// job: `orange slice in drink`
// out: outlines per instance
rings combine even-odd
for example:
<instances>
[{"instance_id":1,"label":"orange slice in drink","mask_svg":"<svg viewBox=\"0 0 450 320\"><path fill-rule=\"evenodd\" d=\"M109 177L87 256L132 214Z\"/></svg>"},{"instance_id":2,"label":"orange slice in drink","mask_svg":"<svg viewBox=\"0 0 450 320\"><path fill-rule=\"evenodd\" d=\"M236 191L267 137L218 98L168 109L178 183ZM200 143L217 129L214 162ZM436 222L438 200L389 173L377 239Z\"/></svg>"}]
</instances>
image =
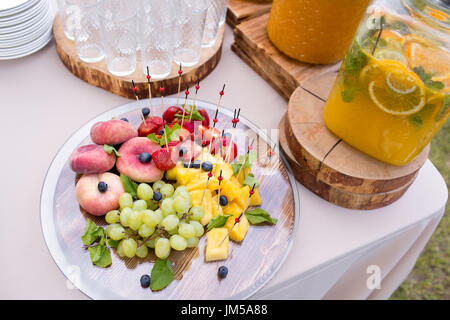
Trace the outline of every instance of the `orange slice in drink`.
<instances>
[{"instance_id":1,"label":"orange slice in drink","mask_svg":"<svg viewBox=\"0 0 450 320\"><path fill-rule=\"evenodd\" d=\"M409 66L412 69L416 67L423 67L426 73L430 73L435 75L435 78L432 79L436 81L441 81L445 80L450 79L450 54L447 52L438 48L434 47L425 46L416 42L412 42L407 45L405 51L405 56L407 57Z\"/></svg>"},{"instance_id":2,"label":"orange slice in drink","mask_svg":"<svg viewBox=\"0 0 450 320\"><path fill-rule=\"evenodd\" d=\"M403 116L407 116L415 113L421 110L424 106L426 101L425 96L425 88L419 77L414 73L410 71L404 66L400 64L391 64L385 65L380 63L379 69L380 71L370 82L368 88L370 98L381 110L392 115ZM372 71L374 76L374 71Z\"/></svg>"}]
</instances>

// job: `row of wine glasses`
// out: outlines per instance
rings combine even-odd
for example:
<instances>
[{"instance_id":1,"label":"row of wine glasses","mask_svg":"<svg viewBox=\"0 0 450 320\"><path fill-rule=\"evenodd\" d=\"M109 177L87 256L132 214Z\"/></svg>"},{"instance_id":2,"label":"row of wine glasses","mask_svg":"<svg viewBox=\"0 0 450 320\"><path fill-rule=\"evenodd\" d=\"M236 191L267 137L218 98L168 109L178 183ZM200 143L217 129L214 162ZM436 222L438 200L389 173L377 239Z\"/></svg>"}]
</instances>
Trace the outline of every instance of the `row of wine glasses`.
<instances>
[{"instance_id":1,"label":"row of wine glasses","mask_svg":"<svg viewBox=\"0 0 450 320\"><path fill-rule=\"evenodd\" d=\"M98 62L105 58L108 70L112 74L118 76L125 76L134 72L136 68L137 56L140 52L144 74L149 71L153 79L161 79L167 77L177 66L192 67L199 63L201 55L201 49L214 46L216 42L219 28L224 24L228 0L58 0L59 11L64 27L64 31L67 38L74 40L79 58L88 63Z\"/></svg>"}]
</instances>

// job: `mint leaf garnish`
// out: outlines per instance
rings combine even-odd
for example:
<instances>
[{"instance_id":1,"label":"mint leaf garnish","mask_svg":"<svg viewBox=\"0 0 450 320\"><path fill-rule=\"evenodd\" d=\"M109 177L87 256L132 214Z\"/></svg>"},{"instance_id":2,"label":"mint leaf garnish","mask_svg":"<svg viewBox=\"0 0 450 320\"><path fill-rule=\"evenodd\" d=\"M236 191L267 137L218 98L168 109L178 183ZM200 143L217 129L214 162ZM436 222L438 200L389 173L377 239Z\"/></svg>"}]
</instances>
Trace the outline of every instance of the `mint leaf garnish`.
<instances>
[{"instance_id":1,"label":"mint leaf garnish","mask_svg":"<svg viewBox=\"0 0 450 320\"><path fill-rule=\"evenodd\" d=\"M278 220L276 218L272 218L267 211L264 210L260 208L257 208L252 210L245 213L247 217L247 218L251 224L260 224L266 222L270 224L276 224Z\"/></svg>"},{"instance_id":2,"label":"mint leaf garnish","mask_svg":"<svg viewBox=\"0 0 450 320\"><path fill-rule=\"evenodd\" d=\"M84 245L90 245L95 242L98 238L104 238L105 234L103 228L96 225L92 220L88 219L87 218L85 229L83 234L81 238Z\"/></svg>"},{"instance_id":3,"label":"mint leaf garnish","mask_svg":"<svg viewBox=\"0 0 450 320\"><path fill-rule=\"evenodd\" d=\"M258 187L258 182L257 180L252 173L250 173L246 175L243 182L244 185L249 185L247 186L254 187L252 186Z\"/></svg>"},{"instance_id":4,"label":"mint leaf garnish","mask_svg":"<svg viewBox=\"0 0 450 320\"><path fill-rule=\"evenodd\" d=\"M129 177L123 174L120 174L120 178L125 192L129 193L130 194L135 197L137 197L137 190L138 184L130 179Z\"/></svg>"},{"instance_id":5,"label":"mint leaf garnish","mask_svg":"<svg viewBox=\"0 0 450 320\"><path fill-rule=\"evenodd\" d=\"M257 161L257 154L256 150L251 150L251 151L244 155L239 156L237 161L231 164L233 171L234 175L237 175L240 171L243 164L244 168L248 168L252 166L253 163Z\"/></svg>"},{"instance_id":6,"label":"mint leaf garnish","mask_svg":"<svg viewBox=\"0 0 450 320\"><path fill-rule=\"evenodd\" d=\"M214 228L220 228L224 226L228 218L229 217L233 215L219 215L212 219L211 219L207 226L207 230L209 231L213 229Z\"/></svg>"},{"instance_id":7,"label":"mint leaf garnish","mask_svg":"<svg viewBox=\"0 0 450 320\"><path fill-rule=\"evenodd\" d=\"M366 65L367 61L367 57L363 52L358 42L354 41L353 42L345 58L344 65L345 63L345 71L351 73L355 74L358 73L359 75L359 71Z\"/></svg>"},{"instance_id":8,"label":"mint leaf garnish","mask_svg":"<svg viewBox=\"0 0 450 320\"><path fill-rule=\"evenodd\" d=\"M191 112L185 108L184 104L183 107L184 108L186 112L184 118L185 119L190 119L196 121L203 121L204 119L203 117L196 108L196 106L194 105L190 105L190 108L192 108L192 110ZM175 114L175 117L179 119L183 118L183 114ZM189 112L192 114L191 116L189 113Z\"/></svg>"},{"instance_id":9,"label":"mint leaf garnish","mask_svg":"<svg viewBox=\"0 0 450 320\"><path fill-rule=\"evenodd\" d=\"M166 145L166 135L167 137L167 143L170 143L171 141L178 140L181 131L181 127L180 124L176 123L171 128L167 125L165 125L164 130L164 134L159 139L155 132L150 134L146 137L155 143L160 145L161 147Z\"/></svg>"},{"instance_id":10,"label":"mint leaf garnish","mask_svg":"<svg viewBox=\"0 0 450 320\"><path fill-rule=\"evenodd\" d=\"M114 151L114 153L117 158L120 158L121 156L119 152L112 146L105 144L104 147L104 151L108 154L112 154Z\"/></svg>"},{"instance_id":11,"label":"mint leaf garnish","mask_svg":"<svg viewBox=\"0 0 450 320\"><path fill-rule=\"evenodd\" d=\"M112 262L109 250L104 246L106 245L96 245L98 246L89 247L89 252L91 260L93 264L100 267L105 268L110 265L111 265Z\"/></svg>"},{"instance_id":12,"label":"mint leaf garnish","mask_svg":"<svg viewBox=\"0 0 450 320\"><path fill-rule=\"evenodd\" d=\"M174 276L171 264L169 259L157 259L155 262L151 272L151 281L150 286L151 290L155 291L160 290L168 286L173 280Z\"/></svg>"},{"instance_id":13,"label":"mint leaf garnish","mask_svg":"<svg viewBox=\"0 0 450 320\"><path fill-rule=\"evenodd\" d=\"M440 121L447 113L449 111L450 105L450 95L445 95L444 100L442 106L438 112L435 119L437 120L435 121Z\"/></svg>"}]
</instances>

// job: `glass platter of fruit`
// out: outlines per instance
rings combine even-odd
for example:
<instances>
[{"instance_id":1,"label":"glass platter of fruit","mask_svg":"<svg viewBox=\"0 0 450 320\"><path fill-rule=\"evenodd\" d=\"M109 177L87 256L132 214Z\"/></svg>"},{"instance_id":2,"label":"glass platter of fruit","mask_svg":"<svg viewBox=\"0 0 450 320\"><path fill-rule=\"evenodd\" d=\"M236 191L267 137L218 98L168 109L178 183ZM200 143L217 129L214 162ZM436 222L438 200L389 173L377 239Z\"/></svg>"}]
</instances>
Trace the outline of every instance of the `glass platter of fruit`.
<instances>
[{"instance_id":1,"label":"glass platter of fruit","mask_svg":"<svg viewBox=\"0 0 450 320\"><path fill-rule=\"evenodd\" d=\"M299 219L299 201L295 181L285 160L264 130L259 129L236 110L232 111L213 103L185 100L186 108L174 98L154 99L130 103L111 109L88 122L71 136L57 153L47 173L41 195L41 222L45 241L55 262L67 278L86 295L94 299L242 299L250 297L270 280L283 263L293 243Z\"/></svg>"}]
</instances>

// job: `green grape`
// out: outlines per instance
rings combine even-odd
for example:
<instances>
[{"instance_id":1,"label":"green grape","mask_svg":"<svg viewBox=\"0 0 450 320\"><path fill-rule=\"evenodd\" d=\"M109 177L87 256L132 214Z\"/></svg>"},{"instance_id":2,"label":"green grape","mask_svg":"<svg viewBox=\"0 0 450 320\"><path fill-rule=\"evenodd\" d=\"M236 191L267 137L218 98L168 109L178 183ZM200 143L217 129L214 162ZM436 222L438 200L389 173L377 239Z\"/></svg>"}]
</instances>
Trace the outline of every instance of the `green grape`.
<instances>
[{"instance_id":1,"label":"green grape","mask_svg":"<svg viewBox=\"0 0 450 320\"><path fill-rule=\"evenodd\" d=\"M136 200L135 202L134 200L133 206L133 210L143 210L147 209L147 202L144 200Z\"/></svg>"},{"instance_id":2,"label":"green grape","mask_svg":"<svg viewBox=\"0 0 450 320\"><path fill-rule=\"evenodd\" d=\"M192 207L192 199L188 192L182 192L182 193L177 196L180 196L182 197L188 202L189 208Z\"/></svg>"},{"instance_id":3,"label":"green grape","mask_svg":"<svg viewBox=\"0 0 450 320\"><path fill-rule=\"evenodd\" d=\"M124 227L128 227L130 222L130 218L131 214L133 211L130 207L126 207L121 211L120 216L120 222Z\"/></svg>"},{"instance_id":4,"label":"green grape","mask_svg":"<svg viewBox=\"0 0 450 320\"><path fill-rule=\"evenodd\" d=\"M153 191L156 192L160 192L161 188L165 185L165 182L161 180L157 180L159 181L154 182L153 187Z\"/></svg>"},{"instance_id":5,"label":"green grape","mask_svg":"<svg viewBox=\"0 0 450 320\"><path fill-rule=\"evenodd\" d=\"M163 217L161 213L161 211L157 211L145 210L143 212L143 223L150 227L154 227L162 221Z\"/></svg>"},{"instance_id":6,"label":"green grape","mask_svg":"<svg viewBox=\"0 0 450 320\"><path fill-rule=\"evenodd\" d=\"M175 215L169 215L162 220L161 224L164 228L166 230L171 230L177 227L177 226L179 222L179 218Z\"/></svg>"},{"instance_id":7,"label":"green grape","mask_svg":"<svg viewBox=\"0 0 450 320\"><path fill-rule=\"evenodd\" d=\"M153 198L153 190L150 185L149 185L145 183L140 183L137 189L137 194L138 198L144 200L148 201Z\"/></svg>"},{"instance_id":8,"label":"green grape","mask_svg":"<svg viewBox=\"0 0 450 320\"><path fill-rule=\"evenodd\" d=\"M199 238L195 237L191 238L186 239L187 248L193 248L197 246L199 242Z\"/></svg>"},{"instance_id":9,"label":"green grape","mask_svg":"<svg viewBox=\"0 0 450 320\"><path fill-rule=\"evenodd\" d=\"M165 185L161 187L160 191L162 195L166 198L170 197L172 196L174 192L174 188L172 184L165 184Z\"/></svg>"},{"instance_id":10,"label":"green grape","mask_svg":"<svg viewBox=\"0 0 450 320\"><path fill-rule=\"evenodd\" d=\"M180 186L178 187L177 187L173 195L174 197L184 192L184 193L188 193L188 190L186 186Z\"/></svg>"},{"instance_id":11,"label":"green grape","mask_svg":"<svg viewBox=\"0 0 450 320\"><path fill-rule=\"evenodd\" d=\"M148 250L147 246L143 245L139 246L136 250L136 256L138 256L140 258L145 258L148 254Z\"/></svg>"},{"instance_id":12,"label":"green grape","mask_svg":"<svg viewBox=\"0 0 450 320\"><path fill-rule=\"evenodd\" d=\"M185 197L179 195L175 197L173 201L173 206L177 213L182 213L180 214L186 213L188 212L190 207L189 203Z\"/></svg>"},{"instance_id":13,"label":"green grape","mask_svg":"<svg viewBox=\"0 0 450 320\"><path fill-rule=\"evenodd\" d=\"M195 232L195 236L197 237L201 237L204 233L204 228L200 222L196 221L190 221L190 225L194 227Z\"/></svg>"},{"instance_id":14,"label":"green grape","mask_svg":"<svg viewBox=\"0 0 450 320\"><path fill-rule=\"evenodd\" d=\"M108 224L113 224L119 221L120 217L120 215L119 217L120 211L118 210L111 210L105 215L105 219Z\"/></svg>"},{"instance_id":15,"label":"green grape","mask_svg":"<svg viewBox=\"0 0 450 320\"><path fill-rule=\"evenodd\" d=\"M137 244L135 240L131 238L129 238L122 241L123 242L122 246L123 248L123 252L127 258L132 258L135 256L137 248Z\"/></svg>"},{"instance_id":16,"label":"green grape","mask_svg":"<svg viewBox=\"0 0 450 320\"><path fill-rule=\"evenodd\" d=\"M155 253L158 258L162 259L166 259L169 255L171 250L170 241L166 238L159 238L155 245Z\"/></svg>"},{"instance_id":17,"label":"green grape","mask_svg":"<svg viewBox=\"0 0 450 320\"><path fill-rule=\"evenodd\" d=\"M178 233L183 237L187 239L196 236L196 231L193 225L186 223L182 224L181 224L178 229Z\"/></svg>"},{"instance_id":18,"label":"green grape","mask_svg":"<svg viewBox=\"0 0 450 320\"><path fill-rule=\"evenodd\" d=\"M176 227L170 230L165 230L170 234L168 235L173 235L178 234L178 227Z\"/></svg>"},{"instance_id":19,"label":"green grape","mask_svg":"<svg viewBox=\"0 0 450 320\"><path fill-rule=\"evenodd\" d=\"M119 224L112 224L107 226L105 231L108 237L115 241L123 239L125 235L125 229Z\"/></svg>"},{"instance_id":20,"label":"green grape","mask_svg":"<svg viewBox=\"0 0 450 320\"><path fill-rule=\"evenodd\" d=\"M147 224L142 224L139 229L138 232L138 233L142 238L146 238L153 234L155 230L155 227L148 226Z\"/></svg>"},{"instance_id":21,"label":"green grape","mask_svg":"<svg viewBox=\"0 0 450 320\"><path fill-rule=\"evenodd\" d=\"M174 207L174 200L171 198L167 198L163 200L161 204L161 210L164 217L171 215L176 213Z\"/></svg>"},{"instance_id":22,"label":"green grape","mask_svg":"<svg viewBox=\"0 0 450 320\"><path fill-rule=\"evenodd\" d=\"M132 230L137 231L142 224L142 219L140 211L132 211L132 213L130 213L129 222L129 226Z\"/></svg>"},{"instance_id":23,"label":"green grape","mask_svg":"<svg viewBox=\"0 0 450 320\"><path fill-rule=\"evenodd\" d=\"M173 249L178 251L182 251L186 249L187 244L185 239L182 236L178 235L172 235L170 238L170 244Z\"/></svg>"},{"instance_id":24,"label":"green grape","mask_svg":"<svg viewBox=\"0 0 450 320\"><path fill-rule=\"evenodd\" d=\"M160 237L157 237L149 240L145 243L147 247L151 248L155 248L155 245L158 239L160 239Z\"/></svg>"},{"instance_id":25,"label":"green grape","mask_svg":"<svg viewBox=\"0 0 450 320\"><path fill-rule=\"evenodd\" d=\"M133 205L133 199L130 193L124 193L120 195L119 200L119 204L121 209L128 207L130 207L130 209Z\"/></svg>"},{"instance_id":26,"label":"green grape","mask_svg":"<svg viewBox=\"0 0 450 320\"><path fill-rule=\"evenodd\" d=\"M188 217L192 220L197 220L197 221L202 219L205 213L203 207L199 206L195 206L191 208L189 212L191 215Z\"/></svg>"},{"instance_id":27,"label":"green grape","mask_svg":"<svg viewBox=\"0 0 450 320\"><path fill-rule=\"evenodd\" d=\"M124 257L125 255L124 251L123 250L123 244L124 240L123 240L119 242L117 249L117 253L120 257Z\"/></svg>"}]
</instances>

